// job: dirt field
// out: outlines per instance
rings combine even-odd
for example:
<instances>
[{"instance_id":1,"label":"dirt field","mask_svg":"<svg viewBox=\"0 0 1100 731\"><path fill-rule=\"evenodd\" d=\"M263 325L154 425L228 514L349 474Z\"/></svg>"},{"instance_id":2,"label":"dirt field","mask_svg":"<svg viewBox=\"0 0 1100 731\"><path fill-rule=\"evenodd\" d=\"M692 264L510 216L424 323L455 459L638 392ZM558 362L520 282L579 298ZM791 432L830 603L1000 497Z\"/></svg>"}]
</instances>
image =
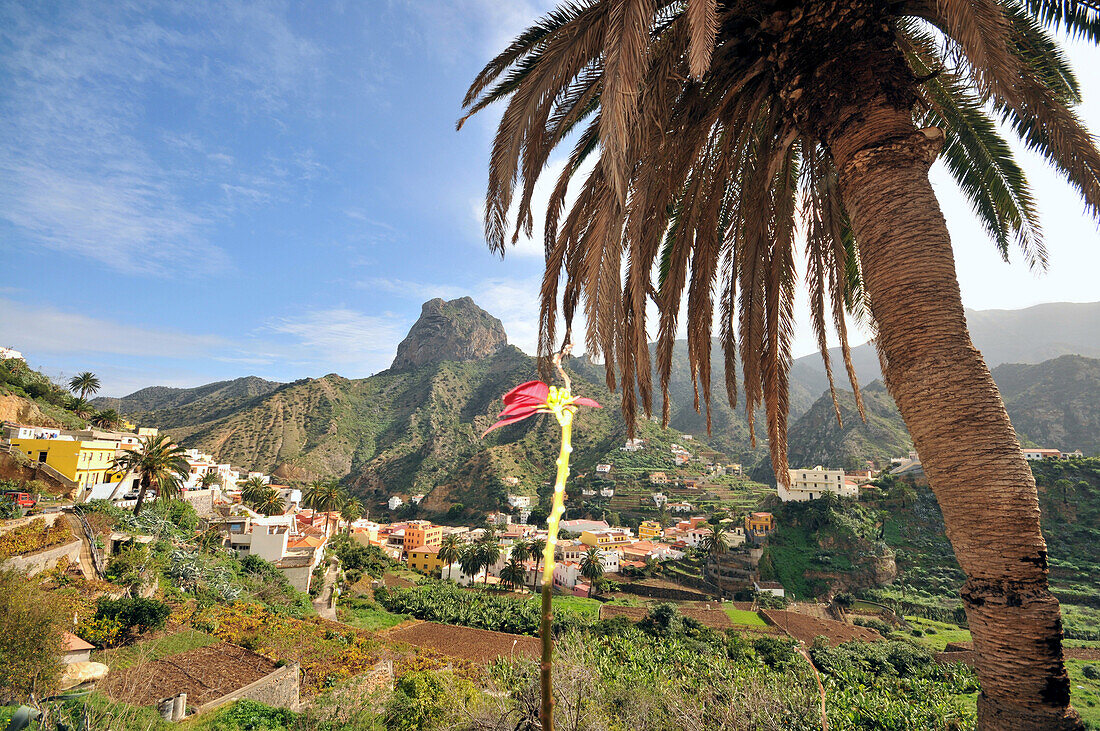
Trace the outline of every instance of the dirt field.
<instances>
[{"instance_id":1,"label":"dirt field","mask_svg":"<svg viewBox=\"0 0 1100 731\"><path fill-rule=\"evenodd\" d=\"M770 624L781 629L794 638L809 644L818 636L823 636L835 644L856 640L868 642L882 641L883 637L873 630L832 620L819 618L793 612L774 610L764 610L760 613Z\"/></svg>"},{"instance_id":2,"label":"dirt field","mask_svg":"<svg viewBox=\"0 0 1100 731\"><path fill-rule=\"evenodd\" d=\"M535 658L540 654L539 638L429 622L414 621L401 624L378 634L379 638L434 650L450 657L481 663L491 662L499 657L520 656Z\"/></svg>"},{"instance_id":3,"label":"dirt field","mask_svg":"<svg viewBox=\"0 0 1100 731\"><path fill-rule=\"evenodd\" d=\"M275 663L246 649L225 643L218 643L146 663L110 672L101 687L112 699L143 706L151 705L164 698L186 691L188 705L199 705L213 700L266 676L276 669Z\"/></svg>"}]
</instances>

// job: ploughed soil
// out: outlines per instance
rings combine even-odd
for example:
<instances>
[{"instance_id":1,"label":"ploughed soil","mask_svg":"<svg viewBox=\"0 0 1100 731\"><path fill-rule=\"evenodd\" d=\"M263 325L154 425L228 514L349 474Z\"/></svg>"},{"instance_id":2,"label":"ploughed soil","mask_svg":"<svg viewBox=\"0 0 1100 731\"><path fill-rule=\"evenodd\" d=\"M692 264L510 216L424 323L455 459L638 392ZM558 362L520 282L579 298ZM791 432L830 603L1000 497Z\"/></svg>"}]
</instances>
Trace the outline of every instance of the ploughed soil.
<instances>
[{"instance_id":1,"label":"ploughed soil","mask_svg":"<svg viewBox=\"0 0 1100 731\"><path fill-rule=\"evenodd\" d=\"M948 644L944 652L935 653L935 658L939 661L945 663L960 662L973 666L975 662L975 655L972 642L958 642ZM1100 661L1100 648L1086 647L1063 647L1064 658L1091 661Z\"/></svg>"},{"instance_id":2,"label":"ploughed soil","mask_svg":"<svg viewBox=\"0 0 1100 731\"><path fill-rule=\"evenodd\" d=\"M110 672L100 687L114 700L141 706L151 705L162 699L186 692L188 705L201 705L225 695L260 679L273 672L277 666L270 660L241 647L222 642L188 651L157 660Z\"/></svg>"},{"instance_id":3,"label":"ploughed soil","mask_svg":"<svg viewBox=\"0 0 1100 731\"><path fill-rule=\"evenodd\" d=\"M761 614L768 623L782 630L797 640L810 644L818 636L823 636L833 644L851 641L875 642L884 640L882 636L873 630L829 619L824 619L790 611L770 610L762 610Z\"/></svg>"},{"instance_id":4,"label":"ploughed soil","mask_svg":"<svg viewBox=\"0 0 1100 731\"><path fill-rule=\"evenodd\" d=\"M488 663L500 657L539 657L541 649L539 638L430 622L413 621L403 623L378 634L381 639L433 650L447 656L479 663Z\"/></svg>"}]
</instances>

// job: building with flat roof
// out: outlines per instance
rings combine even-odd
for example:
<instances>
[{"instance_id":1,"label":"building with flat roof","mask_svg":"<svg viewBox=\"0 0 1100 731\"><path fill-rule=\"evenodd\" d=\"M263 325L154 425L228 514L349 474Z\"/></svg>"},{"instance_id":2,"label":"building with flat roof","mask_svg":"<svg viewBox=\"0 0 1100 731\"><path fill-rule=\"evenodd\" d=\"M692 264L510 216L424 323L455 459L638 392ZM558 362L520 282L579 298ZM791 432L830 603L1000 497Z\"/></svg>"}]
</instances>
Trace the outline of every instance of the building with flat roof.
<instances>
[{"instance_id":1,"label":"building with flat roof","mask_svg":"<svg viewBox=\"0 0 1100 731\"><path fill-rule=\"evenodd\" d=\"M778 495L782 501L806 501L820 498L827 493L832 493L839 497L858 498L858 487L853 483L846 482L844 470L823 468L819 465L811 469L788 469L788 485L778 484Z\"/></svg>"}]
</instances>

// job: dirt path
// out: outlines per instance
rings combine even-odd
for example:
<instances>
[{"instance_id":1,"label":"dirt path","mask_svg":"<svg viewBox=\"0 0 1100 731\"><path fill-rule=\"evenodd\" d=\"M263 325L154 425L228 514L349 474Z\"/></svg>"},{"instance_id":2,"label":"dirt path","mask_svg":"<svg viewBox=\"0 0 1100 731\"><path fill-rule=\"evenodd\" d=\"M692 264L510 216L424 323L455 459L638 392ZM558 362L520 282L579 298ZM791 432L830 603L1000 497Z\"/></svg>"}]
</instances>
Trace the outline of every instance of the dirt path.
<instances>
[{"instance_id":1,"label":"dirt path","mask_svg":"<svg viewBox=\"0 0 1100 731\"><path fill-rule=\"evenodd\" d=\"M335 583L338 571L336 564L330 562L325 573L323 585L322 589L317 598L313 601L313 605L318 614L321 618L336 621L336 615L335 606L333 600L333 594L335 587Z\"/></svg>"},{"instance_id":2,"label":"dirt path","mask_svg":"<svg viewBox=\"0 0 1100 731\"><path fill-rule=\"evenodd\" d=\"M81 542L79 557L79 563L84 578L89 580L98 578L93 563L90 546L86 535L85 535L79 519L71 515L66 515L65 518L69 523L75 536L79 538Z\"/></svg>"}]
</instances>

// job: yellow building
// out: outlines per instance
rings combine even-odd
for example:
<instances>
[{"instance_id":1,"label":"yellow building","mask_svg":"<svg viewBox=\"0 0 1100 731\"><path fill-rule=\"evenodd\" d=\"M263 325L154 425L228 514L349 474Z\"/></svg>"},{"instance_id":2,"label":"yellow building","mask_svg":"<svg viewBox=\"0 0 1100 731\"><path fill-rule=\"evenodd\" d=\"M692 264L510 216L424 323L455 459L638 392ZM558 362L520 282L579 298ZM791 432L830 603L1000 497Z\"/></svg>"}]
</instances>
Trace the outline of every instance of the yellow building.
<instances>
[{"instance_id":1,"label":"yellow building","mask_svg":"<svg viewBox=\"0 0 1100 731\"><path fill-rule=\"evenodd\" d=\"M745 531L749 533L767 534L773 530L774 526L774 519L772 514L768 512L755 512L745 516Z\"/></svg>"},{"instance_id":2,"label":"yellow building","mask_svg":"<svg viewBox=\"0 0 1100 731\"><path fill-rule=\"evenodd\" d=\"M662 535L663 531L661 525L658 521L644 521L639 524L638 534L640 540L652 540L659 539Z\"/></svg>"},{"instance_id":3,"label":"yellow building","mask_svg":"<svg viewBox=\"0 0 1100 731\"><path fill-rule=\"evenodd\" d=\"M112 441L93 440L43 439L12 439L11 448L21 450L34 462L45 463L76 483L84 489L101 482L116 481L121 477L111 472L118 444Z\"/></svg>"},{"instance_id":4,"label":"yellow building","mask_svg":"<svg viewBox=\"0 0 1100 731\"><path fill-rule=\"evenodd\" d=\"M582 531L580 538L581 542L587 546L605 549L628 545L634 542L634 539L630 532L624 529L602 529L593 531L591 530Z\"/></svg>"},{"instance_id":5,"label":"yellow building","mask_svg":"<svg viewBox=\"0 0 1100 731\"><path fill-rule=\"evenodd\" d=\"M409 551L408 556L408 565L410 569L421 571L425 573L432 574L442 569L443 563L438 556L439 546L420 546Z\"/></svg>"},{"instance_id":6,"label":"yellow building","mask_svg":"<svg viewBox=\"0 0 1100 731\"><path fill-rule=\"evenodd\" d=\"M430 521L414 520L407 523L404 532L403 549L407 555L414 549L424 546L438 546L442 543L443 526L433 526Z\"/></svg>"}]
</instances>

